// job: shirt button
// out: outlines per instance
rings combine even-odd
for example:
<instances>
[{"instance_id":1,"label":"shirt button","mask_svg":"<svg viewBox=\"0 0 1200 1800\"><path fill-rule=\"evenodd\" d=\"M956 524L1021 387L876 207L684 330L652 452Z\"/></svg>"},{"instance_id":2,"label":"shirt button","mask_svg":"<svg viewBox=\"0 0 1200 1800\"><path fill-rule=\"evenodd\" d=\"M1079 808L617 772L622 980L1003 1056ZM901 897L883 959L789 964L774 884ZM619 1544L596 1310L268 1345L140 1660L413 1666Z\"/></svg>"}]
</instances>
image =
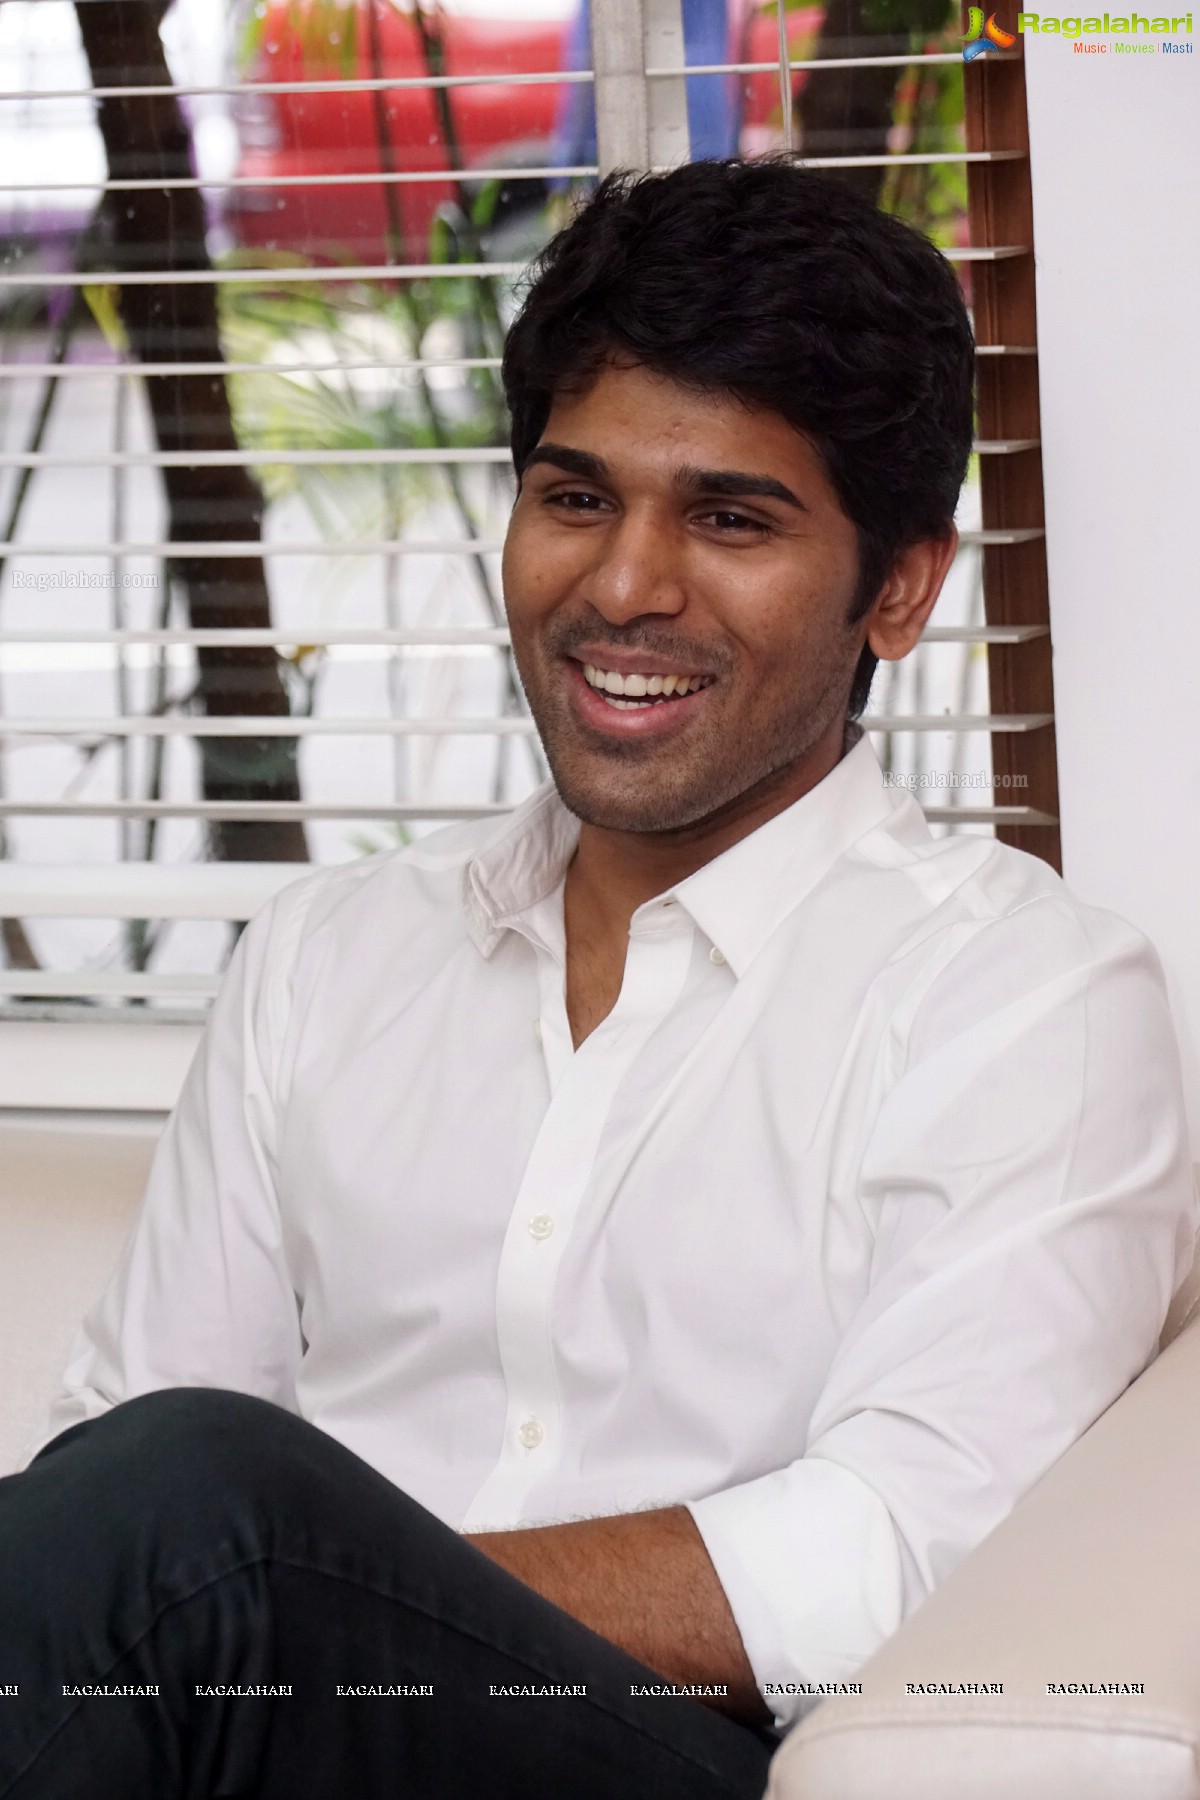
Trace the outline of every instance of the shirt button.
<instances>
[{"instance_id":1,"label":"shirt button","mask_svg":"<svg viewBox=\"0 0 1200 1800\"><path fill-rule=\"evenodd\" d=\"M531 1418L522 1422L517 1433L519 1441L524 1448L531 1451L537 1448L543 1440L544 1434L543 1428L537 1419Z\"/></svg>"},{"instance_id":2,"label":"shirt button","mask_svg":"<svg viewBox=\"0 0 1200 1800\"><path fill-rule=\"evenodd\" d=\"M714 946L710 949L709 956L710 962L717 966L721 966L725 965L727 959L718 947Z\"/></svg>"},{"instance_id":3,"label":"shirt button","mask_svg":"<svg viewBox=\"0 0 1200 1800\"><path fill-rule=\"evenodd\" d=\"M540 1241L549 1237L554 1229L554 1220L549 1215L542 1213L531 1218L528 1225L529 1234L536 1240Z\"/></svg>"}]
</instances>

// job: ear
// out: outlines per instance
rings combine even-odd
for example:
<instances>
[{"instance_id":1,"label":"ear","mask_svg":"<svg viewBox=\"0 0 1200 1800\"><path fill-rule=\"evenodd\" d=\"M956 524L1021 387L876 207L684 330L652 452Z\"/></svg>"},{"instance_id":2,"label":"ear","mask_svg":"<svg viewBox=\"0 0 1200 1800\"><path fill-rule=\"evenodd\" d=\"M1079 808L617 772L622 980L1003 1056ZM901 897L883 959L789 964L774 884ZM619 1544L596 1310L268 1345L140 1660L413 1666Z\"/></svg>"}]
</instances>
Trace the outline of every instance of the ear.
<instances>
[{"instance_id":1,"label":"ear","mask_svg":"<svg viewBox=\"0 0 1200 1800\"><path fill-rule=\"evenodd\" d=\"M958 548L958 530L952 525L944 538L924 539L901 551L865 618L867 647L882 661L900 660L912 650L921 636Z\"/></svg>"}]
</instances>

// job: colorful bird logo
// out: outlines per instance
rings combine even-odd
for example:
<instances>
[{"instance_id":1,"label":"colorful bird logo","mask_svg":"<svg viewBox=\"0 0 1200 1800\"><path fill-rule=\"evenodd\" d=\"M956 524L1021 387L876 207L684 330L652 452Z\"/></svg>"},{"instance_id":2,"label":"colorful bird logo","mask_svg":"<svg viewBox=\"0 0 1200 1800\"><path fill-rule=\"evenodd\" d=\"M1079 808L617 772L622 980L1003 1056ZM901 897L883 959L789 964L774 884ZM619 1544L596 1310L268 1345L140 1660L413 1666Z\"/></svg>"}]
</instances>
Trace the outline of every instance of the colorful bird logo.
<instances>
[{"instance_id":1,"label":"colorful bird logo","mask_svg":"<svg viewBox=\"0 0 1200 1800\"><path fill-rule=\"evenodd\" d=\"M1012 48L1016 40L1015 35L1006 31L998 25L994 14L988 15L985 22L983 10L978 6L970 6L968 13L969 30L964 35L964 60L970 62L993 47L1004 49Z\"/></svg>"}]
</instances>

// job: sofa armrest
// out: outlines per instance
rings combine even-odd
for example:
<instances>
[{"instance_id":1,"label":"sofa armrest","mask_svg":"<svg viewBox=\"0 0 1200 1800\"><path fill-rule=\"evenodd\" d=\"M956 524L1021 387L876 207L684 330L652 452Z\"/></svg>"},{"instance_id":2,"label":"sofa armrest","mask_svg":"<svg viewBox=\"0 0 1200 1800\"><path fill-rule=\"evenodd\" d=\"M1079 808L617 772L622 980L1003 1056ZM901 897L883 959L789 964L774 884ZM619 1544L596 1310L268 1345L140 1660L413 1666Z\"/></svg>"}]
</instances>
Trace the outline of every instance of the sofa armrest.
<instances>
[{"instance_id":1,"label":"sofa armrest","mask_svg":"<svg viewBox=\"0 0 1200 1800\"><path fill-rule=\"evenodd\" d=\"M861 1671L862 1694L825 1700L785 1741L772 1766L767 1800L1134 1800L1200 1800L1200 1316L1195 1316L1167 1349Z\"/></svg>"}]
</instances>

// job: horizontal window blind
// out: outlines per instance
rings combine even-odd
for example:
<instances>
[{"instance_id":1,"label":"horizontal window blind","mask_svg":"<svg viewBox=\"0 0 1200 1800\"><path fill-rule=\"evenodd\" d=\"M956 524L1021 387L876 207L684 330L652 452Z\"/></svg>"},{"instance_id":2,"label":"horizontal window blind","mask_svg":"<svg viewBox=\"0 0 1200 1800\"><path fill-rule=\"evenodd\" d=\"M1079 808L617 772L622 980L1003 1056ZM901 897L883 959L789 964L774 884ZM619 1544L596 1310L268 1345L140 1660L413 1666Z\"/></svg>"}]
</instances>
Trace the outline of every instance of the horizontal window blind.
<instances>
[{"instance_id":1,"label":"horizontal window blind","mask_svg":"<svg viewBox=\"0 0 1200 1800\"><path fill-rule=\"evenodd\" d=\"M468 2L433 13L384 1L270 0L232 12L226 42L214 51L210 8L178 0L158 33L153 4L8 0L0 10L0 145L10 146L0 187L0 520L6 536L0 590L0 1068L18 1068L12 1032L23 1032L15 1104L160 1104L143 1037L202 1019L238 926L307 861L330 862L388 849L451 820L505 811L546 775L507 646L498 564L512 484L496 370L528 261L601 169L788 144L931 232L961 272L979 329L980 420L955 569L920 649L878 675L866 723L893 779L912 787L936 830L1000 831L1054 857L1053 702L1047 681L1050 630L1044 606L1018 607L1019 574L1043 556L1036 408L994 396L1037 393L1033 313L994 301L1031 278L1030 219L1005 184L1028 185L1027 145L1015 100L984 116L970 96L992 55L963 68L958 21L873 34L857 6L782 10L730 2L723 45L701 41L685 0L593 0L588 22L565 0ZM86 1053L34 1049L64 1040L30 1025L104 1029L106 1072L92 1079ZM1011 95L1022 95L1020 60L999 55ZM125 1088L112 1060L122 1040L131 1046Z\"/></svg>"}]
</instances>

